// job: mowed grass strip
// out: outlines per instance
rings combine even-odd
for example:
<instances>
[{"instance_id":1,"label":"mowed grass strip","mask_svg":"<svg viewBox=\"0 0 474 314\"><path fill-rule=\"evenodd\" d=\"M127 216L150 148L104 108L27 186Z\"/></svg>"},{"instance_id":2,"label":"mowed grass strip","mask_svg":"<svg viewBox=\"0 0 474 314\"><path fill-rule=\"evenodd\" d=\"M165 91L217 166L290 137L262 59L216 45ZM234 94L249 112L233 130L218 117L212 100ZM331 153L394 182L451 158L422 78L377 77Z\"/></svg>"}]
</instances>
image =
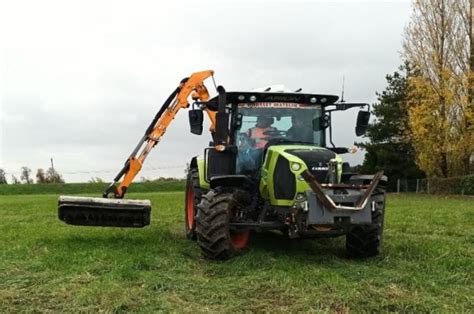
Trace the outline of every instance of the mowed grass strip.
<instances>
[{"instance_id":1,"label":"mowed grass strip","mask_svg":"<svg viewBox=\"0 0 474 314\"><path fill-rule=\"evenodd\" d=\"M267 233L255 235L246 254L226 262L211 262L203 259L196 244L186 239L183 232L183 192L129 194L127 198L150 199L153 204L152 226L142 229L122 229L68 226L57 219L57 195L0 196L0 312L47 311L143 311L231 312L238 311L313 311L324 312L407 311L474 312L474 199L467 197L445 197L410 195L389 195L386 216L384 251L382 256L366 260L349 260L345 258L344 239L290 240L279 234Z\"/></svg>"}]
</instances>

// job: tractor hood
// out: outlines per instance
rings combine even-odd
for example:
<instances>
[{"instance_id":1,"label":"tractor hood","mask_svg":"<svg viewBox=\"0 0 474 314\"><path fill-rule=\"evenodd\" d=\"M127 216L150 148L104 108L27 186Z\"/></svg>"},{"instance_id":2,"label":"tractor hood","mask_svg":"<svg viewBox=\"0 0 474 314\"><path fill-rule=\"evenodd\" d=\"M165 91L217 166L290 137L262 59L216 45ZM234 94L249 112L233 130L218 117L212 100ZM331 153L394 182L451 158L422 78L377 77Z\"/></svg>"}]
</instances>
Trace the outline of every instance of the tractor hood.
<instances>
[{"instance_id":1,"label":"tractor hood","mask_svg":"<svg viewBox=\"0 0 474 314\"><path fill-rule=\"evenodd\" d=\"M320 183L329 183L328 168L329 162L334 159L337 161L337 172L339 173L342 166L342 159L335 153L325 148L312 145L300 144L294 145L290 144L286 145L272 145L267 150L264 163L261 168L261 179L259 185L260 192L264 198L268 199L271 205L280 206L292 206L298 193L303 193L310 188L307 183L302 177L302 172L308 170L313 174ZM339 174L337 179L339 182Z\"/></svg>"},{"instance_id":2,"label":"tractor hood","mask_svg":"<svg viewBox=\"0 0 474 314\"><path fill-rule=\"evenodd\" d=\"M313 150L303 149L288 149L284 151L301 159L305 163L309 170L316 178L320 182L326 182L327 173L329 168L328 165L330 160L335 158L336 154L330 150L324 149Z\"/></svg>"},{"instance_id":3,"label":"tractor hood","mask_svg":"<svg viewBox=\"0 0 474 314\"><path fill-rule=\"evenodd\" d=\"M290 163L293 162L304 163L308 169L316 178L320 182L326 182L327 180L328 165L331 159L341 159L338 155L332 151L322 147L307 145L277 145L269 147L269 154L276 153L282 157L286 158Z\"/></svg>"}]
</instances>

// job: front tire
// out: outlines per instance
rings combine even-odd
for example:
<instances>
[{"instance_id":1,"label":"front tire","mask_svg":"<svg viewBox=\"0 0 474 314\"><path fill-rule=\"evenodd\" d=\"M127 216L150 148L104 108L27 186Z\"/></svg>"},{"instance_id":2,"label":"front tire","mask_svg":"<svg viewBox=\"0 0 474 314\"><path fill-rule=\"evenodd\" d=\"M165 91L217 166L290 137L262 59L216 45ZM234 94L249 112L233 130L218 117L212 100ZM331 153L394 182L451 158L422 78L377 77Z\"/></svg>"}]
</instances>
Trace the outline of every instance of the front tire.
<instances>
[{"instance_id":1,"label":"front tire","mask_svg":"<svg viewBox=\"0 0 474 314\"><path fill-rule=\"evenodd\" d=\"M375 209L372 213L372 223L369 225L354 226L346 236L346 250L349 257L356 258L363 258L375 256L380 254L383 236L384 219L385 209L385 191L376 188L371 197L371 201L375 202Z\"/></svg>"},{"instance_id":2,"label":"front tire","mask_svg":"<svg viewBox=\"0 0 474 314\"><path fill-rule=\"evenodd\" d=\"M237 193L227 192L218 189L210 191L202 197L201 203L198 206L198 212L196 220L196 226L197 242L201 249L204 257L213 260L226 260L231 258L238 254L247 246L249 239L250 231L246 230L238 232L229 229L229 223L231 218L239 208L245 204L247 200L237 199Z\"/></svg>"}]
</instances>

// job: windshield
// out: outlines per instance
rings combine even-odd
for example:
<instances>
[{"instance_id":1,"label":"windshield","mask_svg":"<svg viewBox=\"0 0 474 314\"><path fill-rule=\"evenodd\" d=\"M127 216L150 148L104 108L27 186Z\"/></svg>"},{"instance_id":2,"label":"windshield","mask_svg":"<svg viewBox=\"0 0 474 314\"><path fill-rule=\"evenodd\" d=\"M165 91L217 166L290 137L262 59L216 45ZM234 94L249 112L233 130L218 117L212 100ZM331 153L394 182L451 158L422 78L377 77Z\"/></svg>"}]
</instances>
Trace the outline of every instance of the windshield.
<instances>
[{"instance_id":1,"label":"windshield","mask_svg":"<svg viewBox=\"0 0 474 314\"><path fill-rule=\"evenodd\" d=\"M251 104L239 104L238 108L238 112L241 117L241 127L236 130L235 136L238 148L237 169L238 173L243 173L256 170L261 163L262 153L269 143L301 144L301 143L319 146L323 146L324 142L324 131L313 131L313 122L318 123L318 119L321 115L322 111L320 106L310 106L293 103L253 103Z\"/></svg>"}]
</instances>

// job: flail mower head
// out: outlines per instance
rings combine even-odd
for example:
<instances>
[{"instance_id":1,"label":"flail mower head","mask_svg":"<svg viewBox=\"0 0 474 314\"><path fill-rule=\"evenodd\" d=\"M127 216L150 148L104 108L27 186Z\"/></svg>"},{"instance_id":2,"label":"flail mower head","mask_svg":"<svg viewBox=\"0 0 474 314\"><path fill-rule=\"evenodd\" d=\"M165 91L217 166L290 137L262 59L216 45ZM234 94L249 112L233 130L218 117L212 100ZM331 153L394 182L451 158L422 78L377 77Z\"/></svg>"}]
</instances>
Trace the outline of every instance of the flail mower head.
<instances>
[{"instance_id":1,"label":"flail mower head","mask_svg":"<svg viewBox=\"0 0 474 314\"><path fill-rule=\"evenodd\" d=\"M58 203L58 218L68 224L74 225L91 226L129 227L137 228L146 226L150 224L150 220L151 204L149 200L134 200L116 199L89 197L67 196L60 196Z\"/></svg>"}]
</instances>

